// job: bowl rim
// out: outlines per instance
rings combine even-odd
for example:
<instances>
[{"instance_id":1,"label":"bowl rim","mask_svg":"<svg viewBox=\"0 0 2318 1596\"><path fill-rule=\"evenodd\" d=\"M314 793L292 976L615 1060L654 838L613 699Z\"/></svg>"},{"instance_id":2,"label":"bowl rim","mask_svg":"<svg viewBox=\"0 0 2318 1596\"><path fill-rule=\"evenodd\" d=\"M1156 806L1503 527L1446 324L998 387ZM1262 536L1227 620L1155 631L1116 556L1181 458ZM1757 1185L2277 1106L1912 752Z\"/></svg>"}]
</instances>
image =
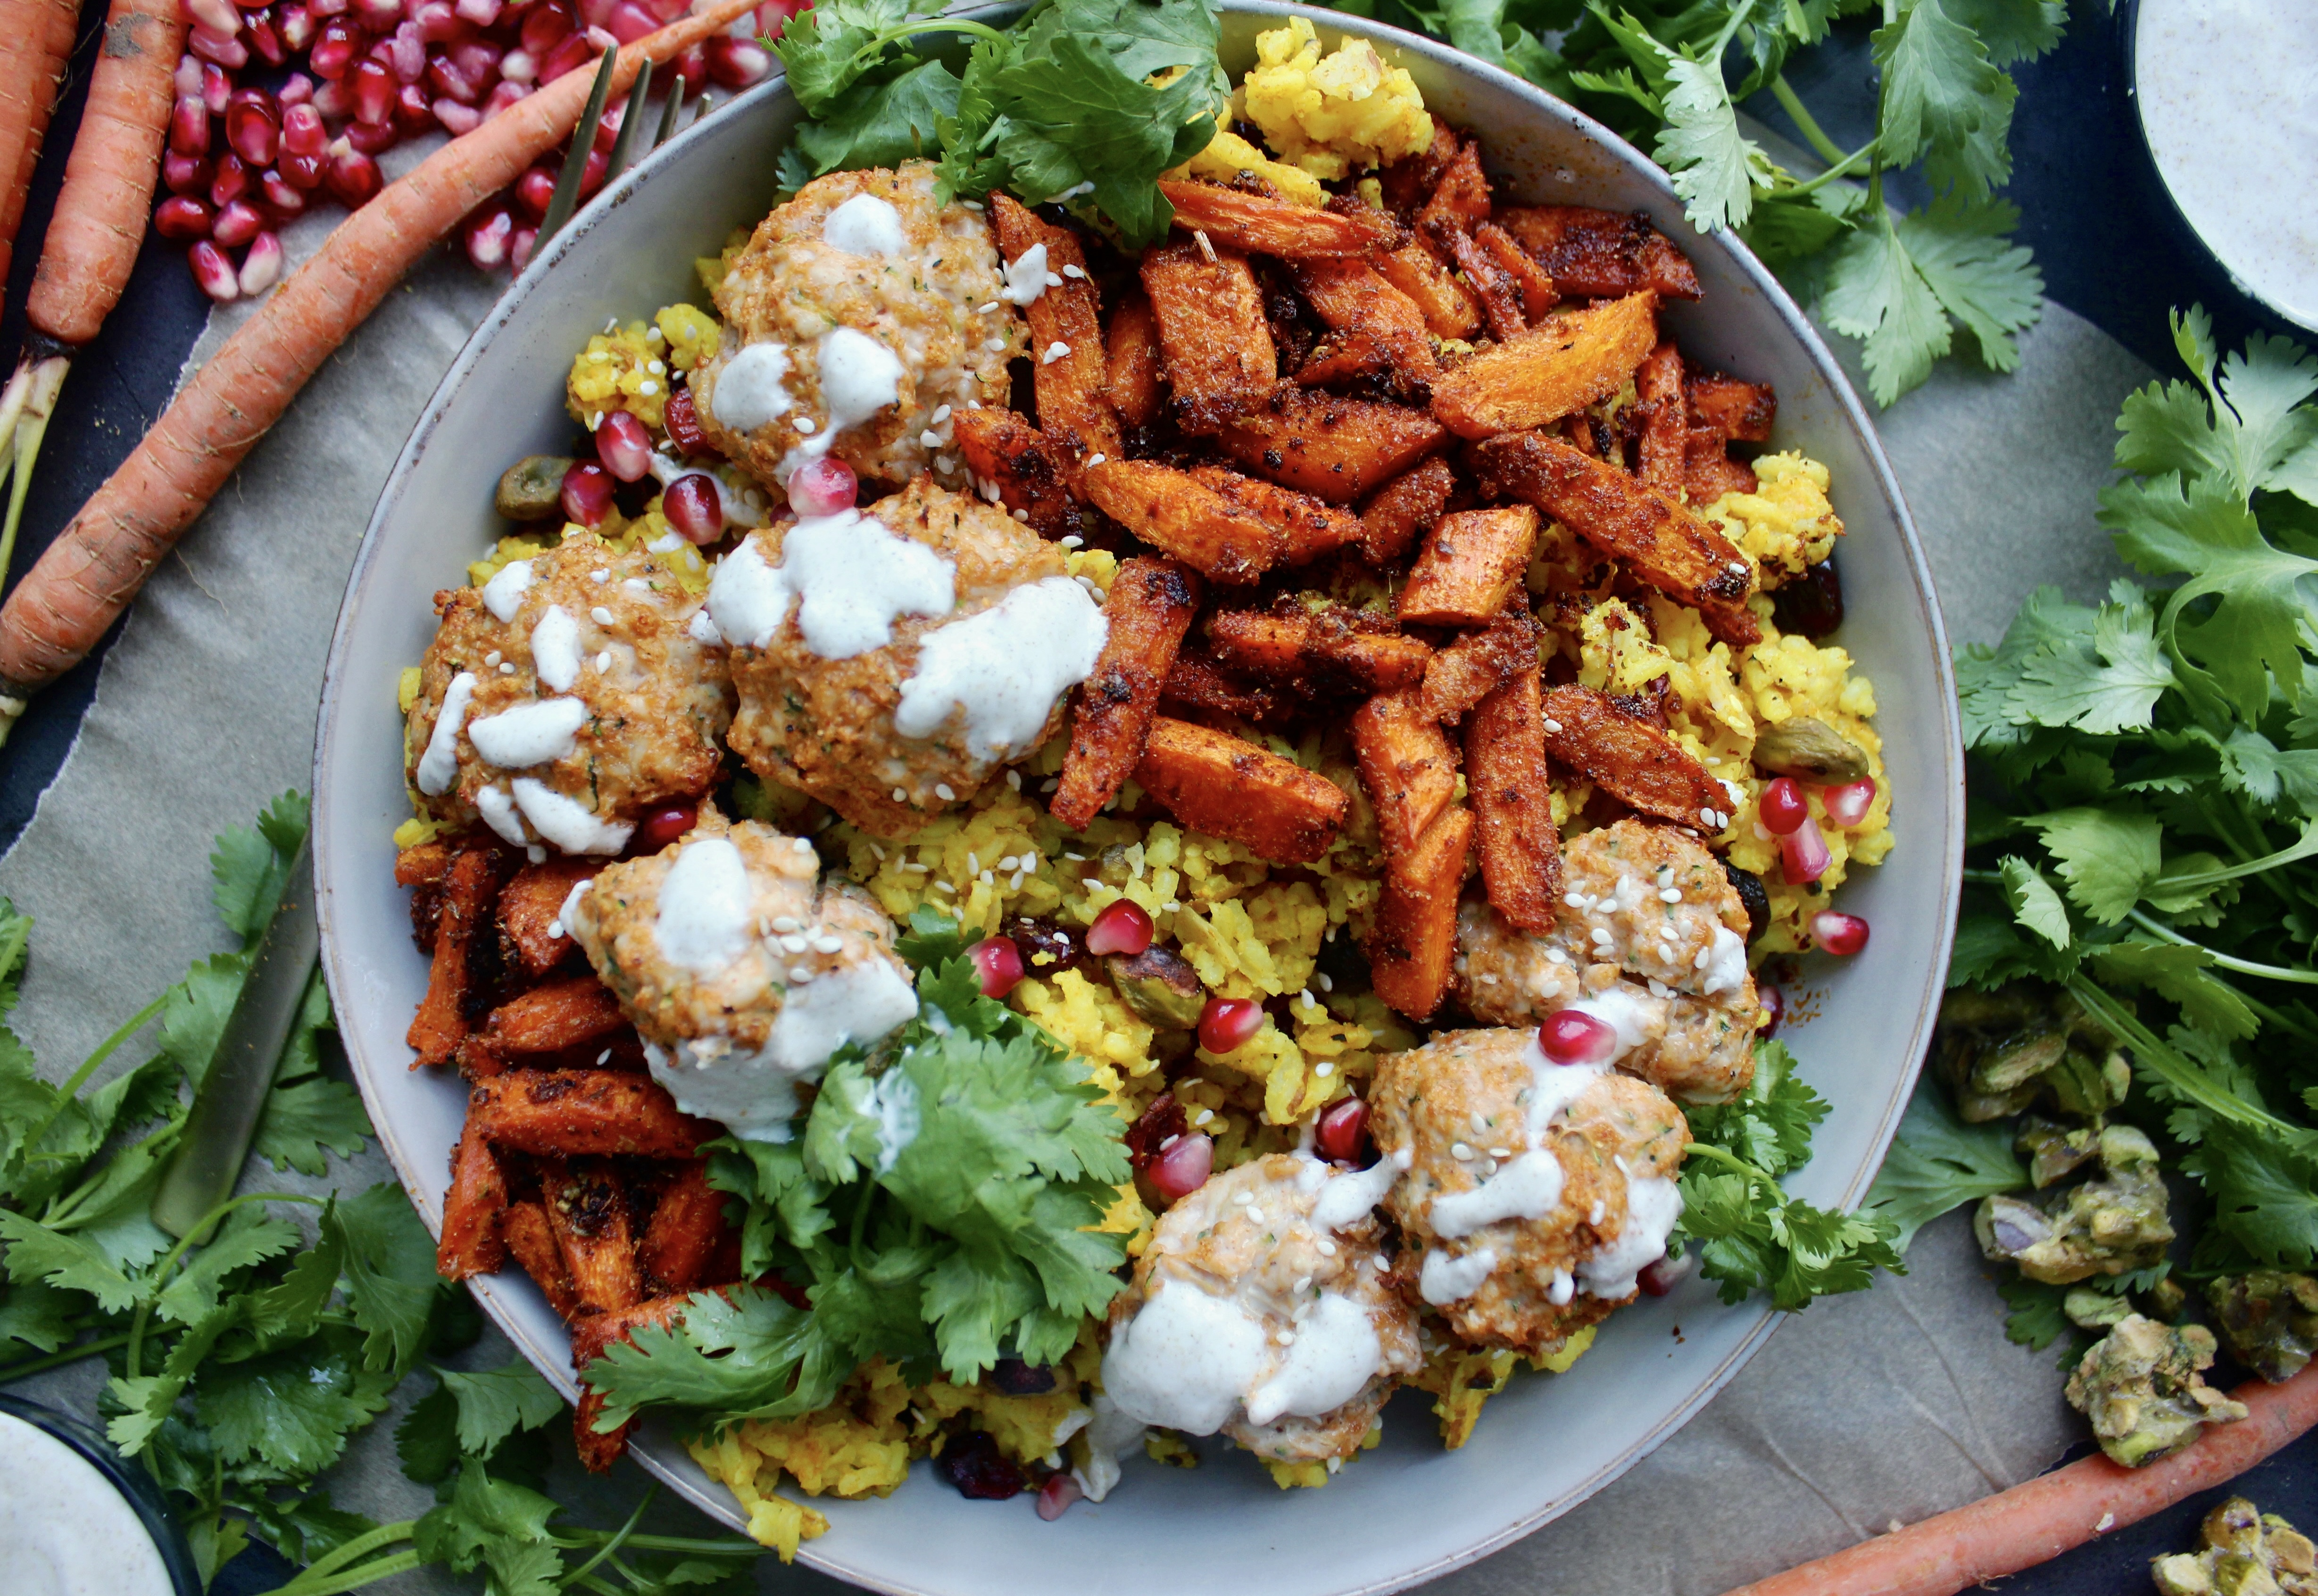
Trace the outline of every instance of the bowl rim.
<instances>
[{"instance_id":1,"label":"bowl rim","mask_svg":"<svg viewBox=\"0 0 2318 1596\"><path fill-rule=\"evenodd\" d=\"M1944 956L1952 945L1958 916L1964 825L1963 738L1949 644L1936 592L1914 521L1871 417L1842 367L1783 283L1733 232L1692 232L1690 247L1720 249L1800 345L1872 466L1873 488L1888 505L1929 635L1947 795L1945 836L1925 835L1916 846L1939 849L1941 876L1934 944ZM325 666L311 788L319 818L338 749L356 597L384 552L382 533L395 513L453 399L506 325L558 264L577 251L642 185L683 161L705 124L703 118L607 185L521 271L462 348L420 415L384 483L348 577ZM1664 169L1604 124L1519 76L1443 42L1354 14L1283 0L1218 0L1221 11L1280 20L1302 17L1325 34L1367 39L1492 84L1592 146L1680 212L1683 205ZM1758 1296L1717 1311L1754 1314L1756 1322L1664 1419L1568 1490L1459 1549L1420 1566L1343 1588L1341 1596L1379 1596L1441 1577L1511 1544L1589 1499L1667 1439L1722 1390L1786 1318ZM1927 966L1911 1030L1913 1055L1876 1118L1868 1153L1833 1201L1846 1211L1856 1206L1879 1170L1917 1081L1945 983L1945 956ZM503 1335L571 1402L579 1391L567 1339L542 1340L501 1294L511 1288L497 1276L478 1276L465 1282ZM718 1485L702 1485L649 1440L650 1421L628 1455L673 1493L713 1519L738 1527L737 1502ZM337 962L337 902L319 852L315 861L322 967L335 1003L356 990ZM850 1567L836 1547L804 1542L795 1561L849 1583L904 1596L920 1596L928 1587L898 1583ZM374 1134L430 1231L440 1231L440 1211L407 1174L418 1166L391 1127L373 1116ZM777 57L774 73L719 109L731 115L786 91ZM1023 0L953 6L946 16L996 22L1028 9ZM368 1107L372 1071L354 1068Z\"/></svg>"}]
</instances>

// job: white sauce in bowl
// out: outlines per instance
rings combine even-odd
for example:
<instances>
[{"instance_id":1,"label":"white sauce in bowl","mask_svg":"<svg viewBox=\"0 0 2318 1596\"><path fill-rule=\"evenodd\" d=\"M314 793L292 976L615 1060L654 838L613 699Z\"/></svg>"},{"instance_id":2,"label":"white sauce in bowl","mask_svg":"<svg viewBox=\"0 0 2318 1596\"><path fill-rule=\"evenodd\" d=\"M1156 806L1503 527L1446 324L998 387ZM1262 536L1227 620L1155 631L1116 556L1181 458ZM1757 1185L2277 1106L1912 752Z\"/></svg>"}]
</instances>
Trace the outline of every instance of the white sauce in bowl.
<instances>
[{"instance_id":1,"label":"white sauce in bowl","mask_svg":"<svg viewBox=\"0 0 2318 1596\"><path fill-rule=\"evenodd\" d=\"M10 1596L173 1596L175 1586L161 1555L136 1511L101 1471L70 1446L13 1414L0 1413L0 1591Z\"/></svg>"},{"instance_id":2,"label":"white sauce in bowl","mask_svg":"<svg viewBox=\"0 0 2318 1596\"><path fill-rule=\"evenodd\" d=\"M719 560L707 596L707 609L723 641L731 646L767 647L795 603L799 630L809 650L825 659L849 659L891 643L893 622L903 614L945 615L954 606L955 567L930 546L894 534L877 521L848 508L831 516L797 521L784 535L779 566L769 565L752 538Z\"/></svg>"},{"instance_id":3,"label":"white sauce in bowl","mask_svg":"<svg viewBox=\"0 0 2318 1596\"><path fill-rule=\"evenodd\" d=\"M962 711L966 748L974 758L1010 759L1030 751L1058 695L1091 675L1107 638L1107 621L1083 588L1070 578L1057 577L1015 587L994 606L924 634L916 672L903 684L894 718L895 728L905 737L922 739L935 735L957 711Z\"/></svg>"},{"instance_id":4,"label":"white sauce in bowl","mask_svg":"<svg viewBox=\"0 0 2318 1596\"><path fill-rule=\"evenodd\" d=\"M750 433L787 413L794 402L782 383L789 370L786 350L777 342L759 342L742 348L714 377L710 407L718 422L738 433Z\"/></svg>"},{"instance_id":5,"label":"white sauce in bowl","mask_svg":"<svg viewBox=\"0 0 2318 1596\"><path fill-rule=\"evenodd\" d=\"M833 248L865 257L904 255L908 247L899 212L889 202L866 192L853 196L834 209L822 222L822 240Z\"/></svg>"},{"instance_id":6,"label":"white sauce in bowl","mask_svg":"<svg viewBox=\"0 0 2318 1596\"><path fill-rule=\"evenodd\" d=\"M2190 226L2242 289L2305 327L2318 328L2318 6L2306 0L2142 0L2134 43L2139 116L2161 177Z\"/></svg>"}]
</instances>

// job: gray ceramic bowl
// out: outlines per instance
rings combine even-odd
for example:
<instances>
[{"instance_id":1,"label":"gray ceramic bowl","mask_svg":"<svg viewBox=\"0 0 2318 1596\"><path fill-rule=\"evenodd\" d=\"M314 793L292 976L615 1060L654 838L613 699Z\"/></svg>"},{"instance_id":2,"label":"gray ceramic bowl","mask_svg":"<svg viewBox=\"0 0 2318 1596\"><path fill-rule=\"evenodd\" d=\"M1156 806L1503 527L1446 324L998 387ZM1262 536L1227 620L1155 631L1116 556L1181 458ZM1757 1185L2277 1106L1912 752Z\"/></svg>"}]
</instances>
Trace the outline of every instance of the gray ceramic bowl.
<instances>
[{"instance_id":1,"label":"gray ceramic bowl","mask_svg":"<svg viewBox=\"0 0 2318 1596\"><path fill-rule=\"evenodd\" d=\"M331 651L316 757L316 841L325 966L349 1052L379 1135L428 1224L436 1226L464 1096L455 1079L412 1073L403 1036L426 977L391 873L391 832L406 815L394 685L433 633L429 597L496 535L490 489L508 462L568 438L560 397L570 354L612 314L626 318L697 291L691 263L772 204L773 160L798 112L778 81L759 86L666 148L592 203L523 274L458 359L400 457L356 561ZM1404 1396L1387 1418L1385 1442L1319 1491L1279 1492L1245 1455L1213 1450L1196 1471L1133 1462L1111 1499L1042 1524L1023 1498L1001 1506L966 1501L921 1467L891 1500L818 1502L833 1527L802 1556L826 1572L881 1590L960 1596L1122 1596L1222 1588L1259 1570L1270 1596L1392 1591L1444 1573L1536 1529L1630 1467L1697 1411L1764 1341L1776 1320L1757 1302L1726 1308L1694 1278L1671 1296L1618 1314L1570 1376L1516 1379L1460 1452L1442 1451L1422 1397ZM1873 922L1873 944L1847 964L1815 970L1817 1015L1791 1034L1807 1076L1834 1106L1796 1189L1819 1204L1855 1204L1881 1161L1928 1039L1952 935L1963 816L1960 744L1946 648L1928 574L1870 421L1825 347L1769 273L1729 237L1695 234L1658 168L1595 122L1523 83L1429 40L1335 13L1260 0L1226 0L1224 58L1235 73L1252 64L1255 32L1301 13L1330 41L1346 30L1368 37L1412 72L1432 110L1486 135L1502 189L1523 200L1648 211L1696 263L1705 298L1668 310L1667 325L1693 359L1777 386L1779 446L1803 448L1832 469L1851 618L1838 638L1877 688L1899 844L1888 862L1845 888L1844 904ZM527 1280L512 1273L476 1283L478 1297L515 1343L569 1393L567 1332ZM710 1514L738 1526L734 1505L669 1436L649 1433L635 1448L643 1465Z\"/></svg>"}]
</instances>

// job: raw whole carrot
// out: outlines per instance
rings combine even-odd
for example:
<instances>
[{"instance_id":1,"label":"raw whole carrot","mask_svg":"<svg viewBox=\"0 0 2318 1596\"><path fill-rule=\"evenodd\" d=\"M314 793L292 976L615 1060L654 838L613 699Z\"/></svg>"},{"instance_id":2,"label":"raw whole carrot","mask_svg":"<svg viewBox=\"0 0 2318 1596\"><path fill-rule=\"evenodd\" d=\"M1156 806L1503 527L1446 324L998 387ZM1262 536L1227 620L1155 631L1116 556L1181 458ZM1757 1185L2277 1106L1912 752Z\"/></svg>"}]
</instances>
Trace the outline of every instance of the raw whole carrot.
<instances>
[{"instance_id":1,"label":"raw whole carrot","mask_svg":"<svg viewBox=\"0 0 2318 1596\"><path fill-rule=\"evenodd\" d=\"M6 282L14 242L46 130L76 38L78 9L72 0L0 0L0 283Z\"/></svg>"},{"instance_id":2,"label":"raw whole carrot","mask_svg":"<svg viewBox=\"0 0 2318 1596\"><path fill-rule=\"evenodd\" d=\"M23 709L26 697L82 659L292 399L420 257L485 198L511 184L531 162L568 140L592 88L592 74L573 70L445 147L351 215L191 379L136 449L49 547L0 608L0 737ZM750 11L756 0L715 0L707 8L622 48L611 93L623 93L644 60L664 61L723 31Z\"/></svg>"},{"instance_id":3,"label":"raw whole carrot","mask_svg":"<svg viewBox=\"0 0 2318 1596\"><path fill-rule=\"evenodd\" d=\"M112 0L86 101L25 310L31 327L73 348L92 340L124 290L145 233L174 100L174 72L184 41L183 13L174 0Z\"/></svg>"},{"instance_id":4,"label":"raw whole carrot","mask_svg":"<svg viewBox=\"0 0 2318 1596\"><path fill-rule=\"evenodd\" d=\"M2116 1528L2129 1525L2242 1473L2318 1425L2318 1363L2279 1385L2251 1381L2231 1394L2251 1410L2247 1419L2210 1428L2189 1448L2136 1469L2125 1468L2098 1454L1987 1498L1731 1592L1728 1596L1947 1596L2040 1564Z\"/></svg>"}]
</instances>

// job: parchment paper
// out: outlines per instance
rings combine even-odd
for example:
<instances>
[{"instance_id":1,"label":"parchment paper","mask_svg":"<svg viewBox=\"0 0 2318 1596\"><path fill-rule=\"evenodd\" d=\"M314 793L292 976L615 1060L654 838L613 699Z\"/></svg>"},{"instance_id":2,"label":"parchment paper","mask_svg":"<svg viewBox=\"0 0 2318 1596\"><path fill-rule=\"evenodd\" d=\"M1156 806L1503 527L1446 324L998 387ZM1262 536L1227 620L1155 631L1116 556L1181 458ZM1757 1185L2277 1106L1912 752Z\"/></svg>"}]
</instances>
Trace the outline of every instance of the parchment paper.
<instances>
[{"instance_id":1,"label":"parchment paper","mask_svg":"<svg viewBox=\"0 0 2318 1596\"><path fill-rule=\"evenodd\" d=\"M320 374L150 584L107 661L76 748L0 872L0 890L37 918L31 965L14 1022L53 1079L194 958L224 946L210 902L206 854L215 832L247 821L272 795L307 784L326 643L361 531L404 436L499 286L445 254L420 269ZM1702 1596L2016 1483L2047 1467L2074 1432L2050 1358L2004 1342L2001 1309L1958 1215L1917 1239L1908 1276L1814 1306L1785 1327L1698 1419L1619 1482L1537 1535L1433 1586L1444 1596L1608 1592ZM1882 434L1918 520L1956 641L1994 640L2026 590L2045 580L2090 598L2116 569L2089 514L2108 469L2117 404L2149 372L2091 326L2056 306L2022 340L2021 370L2000 378L1949 364L1882 417ZM389 1416L333 1474L333 1499L382 1520L410 1517L431 1502L395 1467ZM90 1413L103 1369L92 1363L50 1376L27 1393ZM316 1183L264 1173L269 1185L359 1188L392 1176L374 1150ZM766 1591L841 1590L834 1581L766 1563ZM626 1464L609 1487L571 1479L573 1492L633 1492L642 1476ZM510 1355L495 1332L462 1361L489 1367ZM206 358L238 316L220 311L190 363ZM422 1573L392 1588L415 1592L460 1588ZM293 256L320 241L309 223Z\"/></svg>"}]
</instances>

